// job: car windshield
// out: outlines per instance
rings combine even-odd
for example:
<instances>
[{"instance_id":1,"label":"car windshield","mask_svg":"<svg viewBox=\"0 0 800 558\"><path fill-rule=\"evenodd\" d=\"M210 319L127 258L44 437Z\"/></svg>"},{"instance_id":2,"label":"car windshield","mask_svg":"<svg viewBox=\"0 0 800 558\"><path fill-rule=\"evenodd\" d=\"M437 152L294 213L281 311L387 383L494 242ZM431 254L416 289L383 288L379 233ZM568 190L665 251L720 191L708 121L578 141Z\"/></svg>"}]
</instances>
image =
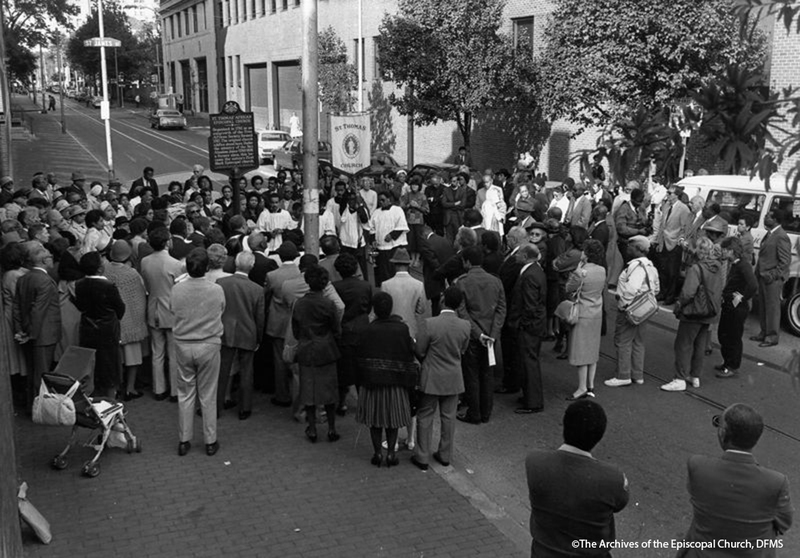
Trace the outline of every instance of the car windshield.
<instances>
[{"instance_id":1,"label":"car windshield","mask_svg":"<svg viewBox=\"0 0 800 558\"><path fill-rule=\"evenodd\" d=\"M279 133L262 133L260 137L261 141L286 141L287 137L283 134Z\"/></svg>"},{"instance_id":2,"label":"car windshield","mask_svg":"<svg viewBox=\"0 0 800 558\"><path fill-rule=\"evenodd\" d=\"M161 116L181 116L181 113L177 111L173 110L162 110L157 113Z\"/></svg>"}]
</instances>

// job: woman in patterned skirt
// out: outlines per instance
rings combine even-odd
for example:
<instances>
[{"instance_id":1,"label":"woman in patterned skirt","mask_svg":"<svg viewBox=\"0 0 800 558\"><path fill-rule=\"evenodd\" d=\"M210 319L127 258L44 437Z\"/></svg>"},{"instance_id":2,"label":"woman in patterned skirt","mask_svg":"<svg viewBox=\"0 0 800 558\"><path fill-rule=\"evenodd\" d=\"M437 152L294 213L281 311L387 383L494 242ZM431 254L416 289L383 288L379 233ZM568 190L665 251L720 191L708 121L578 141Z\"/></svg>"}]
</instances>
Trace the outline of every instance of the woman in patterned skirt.
<instances>
[{"instance_id":1,"label":"woman in patterned skirt","mask_svg":"<svg viewBox=\"0 0 800 558\"><path fill-rule=\"evenodd\" d=\"M377 318L363 331L357 352L360 389L356 420L369 427L374 453L371 464L380 467L382 460L381 442L385 429L388 452L386 463L387 467L396 466L399 462L394 449L397 441L398 429L410 425L411 413L408 390L414 388L417 382L417 367L414 356L414 343L405 324L400 317L392 314L393 299L388 293L380 292L373 297L373 309Z\"/></svg>"}]
</instances>

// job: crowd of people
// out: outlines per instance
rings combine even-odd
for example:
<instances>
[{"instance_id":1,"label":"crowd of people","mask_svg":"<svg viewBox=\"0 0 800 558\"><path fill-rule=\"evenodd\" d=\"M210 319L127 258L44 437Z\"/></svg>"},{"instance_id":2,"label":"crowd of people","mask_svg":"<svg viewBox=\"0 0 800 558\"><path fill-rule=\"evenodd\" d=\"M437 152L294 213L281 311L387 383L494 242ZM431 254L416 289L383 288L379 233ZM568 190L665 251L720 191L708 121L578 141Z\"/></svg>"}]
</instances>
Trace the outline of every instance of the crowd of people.
<instances>
[{"instance_id":1,"label":"crowd of people","mask_svg":"<svg viewBox=\"0 0 800 558\"><path fill-rule=\"evenodd\" d=\"M357 184L327 168L320 174L319 254L304 250L303 183L300 171L239 179L240 205L236 208L231 184L216 189L199 164L185 182L172 181L163 192L150 166L128 187L116 181L87 183L84 174L75 171L66 185L54 173L37 173L29 184L17 185L12 177L0 178L3 367L11 376L16 404L29 408L42 377L71 345L95 350L95 366L88 389L94 394L131 401L143 396L142 385L150 384L154 398L179 404L179 456L190 452L196 415L201 415L206 454L219 451L216 424L221 412L236 408L240 421L250 418L256 390L274 394L270 401L304 422L306 439L316 443L318 423L326 422L328 442L340 440L335 417L348 414L348 402L357 401L356 421L370 428L374 466L397 466L402 431L416 467L426 471L432 459L446 466L452 458L455 420L477 425L491 421L494 394L520 395L516 415L537 414L545 409L540 360L543 342L576 369L576 386L567 401L593 401L601 337L606 333L610 301L614 301L617 371L603 384L611 389L643 383L648 318L657 302L673 306L678 320L674 379L660 387L667 392L699 387L713 324L717 324L722 360L716 368L719 378L736 377L741 364L743 326L753 298L759 296L762 332L755 339L763 348L778 344L778 310L773 297L787 277L791 251L788 238L771 213L764 221L768 231L756 263L749 221L740 222L736 235L728 235L728 221L718 205L698 197L687 200L680 186L631 181L616 190L597 161L590 174L549 188L546 176L525 169L484 171L480 179L465 166L451 175L384 171L379 182L366 177ZM567 453L588 454L605 429L582 434L569 412L564 422ZM614 491L612 513L628 501L618 473L603 472ZM529 459L528 471L561 470L560 457ZM531 528L540 545L550 545L538 516ZM441 421L440 442L433 446L433 423L437 410ZM590 405L576 408L597 418L603 412ZM541 488L531 485L532 498L539 502Z\"/></svg>"}]
</instances>

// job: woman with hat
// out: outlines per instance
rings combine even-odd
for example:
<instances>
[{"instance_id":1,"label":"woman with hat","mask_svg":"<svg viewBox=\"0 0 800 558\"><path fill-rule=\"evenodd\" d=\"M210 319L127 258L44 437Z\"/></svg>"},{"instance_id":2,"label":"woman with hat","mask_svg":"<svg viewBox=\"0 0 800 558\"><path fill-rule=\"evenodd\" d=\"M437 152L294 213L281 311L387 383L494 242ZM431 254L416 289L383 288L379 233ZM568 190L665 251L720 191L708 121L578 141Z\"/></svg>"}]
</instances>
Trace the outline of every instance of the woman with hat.
<instances>
[{"instance_id":1,"label":"woman with hat","mask_svg":"<svg viewBox=\"0 0 800 558\"><path fill-rule=\"evenodd\" d=\"M120 320L125 314L125 305L116 286L102 275L104 268L100 254L96 250L82 255L80 262L81 269L86 275L75 284L75 304L81 313L79 332L79 346L95 349L94 387L96 395L114 398L121 382L120 337Z\"/></svg>"},{"instance_id":2,"label":"woman with hat","mask_svg":"<svg viewBox=\"0 0 800 558\"><path fill-rule=\"evenodd\" d=\"M87 233L87 228L85 223L86 211L80 204L72 204L61 213L68 222L66 229L69 232L73 234L78 244L82 246L85 237Z\"/></svg>"},{"instance_id":3,"label":"woman with hat","mask_svg":"<svg viewBox=\"0 0 800 558\"><path fill-rule=\"evenodd\" d=\"M131 265L132 247L124 240L115 240L110 249L109 262L105 267L105 275L112 284L116 286L125 308L125 312L120 321L120 344L124 369L125 389L122 396L123 400L127 401L141 397L143 393L134 389L138 370L143 361L142 345L148 334L146 322L146 293L143 279Z\"/></svg>"}]
</instances>

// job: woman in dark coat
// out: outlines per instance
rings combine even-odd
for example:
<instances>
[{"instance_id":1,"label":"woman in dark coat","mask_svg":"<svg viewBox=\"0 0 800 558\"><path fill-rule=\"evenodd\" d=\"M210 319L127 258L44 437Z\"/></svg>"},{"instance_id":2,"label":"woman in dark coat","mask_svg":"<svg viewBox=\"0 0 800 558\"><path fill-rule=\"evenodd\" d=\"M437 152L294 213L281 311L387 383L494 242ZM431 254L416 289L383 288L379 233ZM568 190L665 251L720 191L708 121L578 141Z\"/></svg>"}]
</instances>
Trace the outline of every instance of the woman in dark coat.
<instances>
[{"instance_id":1,"label":"woman in dark coat","mask_svg":"<svg viewBox=\"0 0 800 558\"><path fill-rule=\"evenodd\" d=\"M411 413L408 390L414 388L417 382L417 368L414 356L414 346L408 328L399 316L392 315L392 298L388 293L380 292L373 297L373 308L377 318L363 332L357 349L359 378L361 386L356 421L369 427L374 453L371 463L379 467L382 461L382 435L385 428L388 451L386 463L387 467L399 464L395 449L399 428L410 425Z\"/></svg>"},{"instance_id":2,"label":"woman in dark coat","mask_svg":"<svg viewBox=\"0 0 800 558\"><path fill-rule=\"evenodd\" d=\"M297 360L299 367L300 382L299 391L299 403L305 407L307 421L306 436L312 443L317 441L316 420L316 406L325 405L328 427L328 441L335 442L340 438L335 428L335 411L338 400L338 389L336 361L341 358L336 339L340 333L340 325L335 306L322 292L328 283L328 272L318 265L312 265L304 272L304 278L311 290L295 303L292 315L292 330L297 341Z\"/></svg>"},{"instance_id":3,"label":"woman in dark coat","mask_svg":"<svg viewBox=\"0 0 800 558\"><path fill-rule=\"evenodd\" d=\"M103 276L103 264L99 252L89 252L80 259L80 267L86 276L75 283L75 304L81 314L79 329L79 346L95 349L94 394L114 398L121 382L122 371L120 347L120 320L125 312L125 305L116 286Z\"/></svg>"},{"instance_id":4,"label":"woman in dark coat","mask_svg":"<svg viewBox=\"0 0 800 558\"><path fill-rule=\"evenodd\" d=\"M373 288L368 281L354 277L360 266L355 256L344 253L338 256L334 264L335 270L341 275L342 279L333 283L334 288L342 300L345 306L344 314L342 320L342 332L339 344L341 355L338 365L339 405L337 409L338 416L345 416L347 409L345 402L350 386L356 384L356 349L361 333L369 324L369 314L372 309Z\"/></svg>"}]
</instances>

